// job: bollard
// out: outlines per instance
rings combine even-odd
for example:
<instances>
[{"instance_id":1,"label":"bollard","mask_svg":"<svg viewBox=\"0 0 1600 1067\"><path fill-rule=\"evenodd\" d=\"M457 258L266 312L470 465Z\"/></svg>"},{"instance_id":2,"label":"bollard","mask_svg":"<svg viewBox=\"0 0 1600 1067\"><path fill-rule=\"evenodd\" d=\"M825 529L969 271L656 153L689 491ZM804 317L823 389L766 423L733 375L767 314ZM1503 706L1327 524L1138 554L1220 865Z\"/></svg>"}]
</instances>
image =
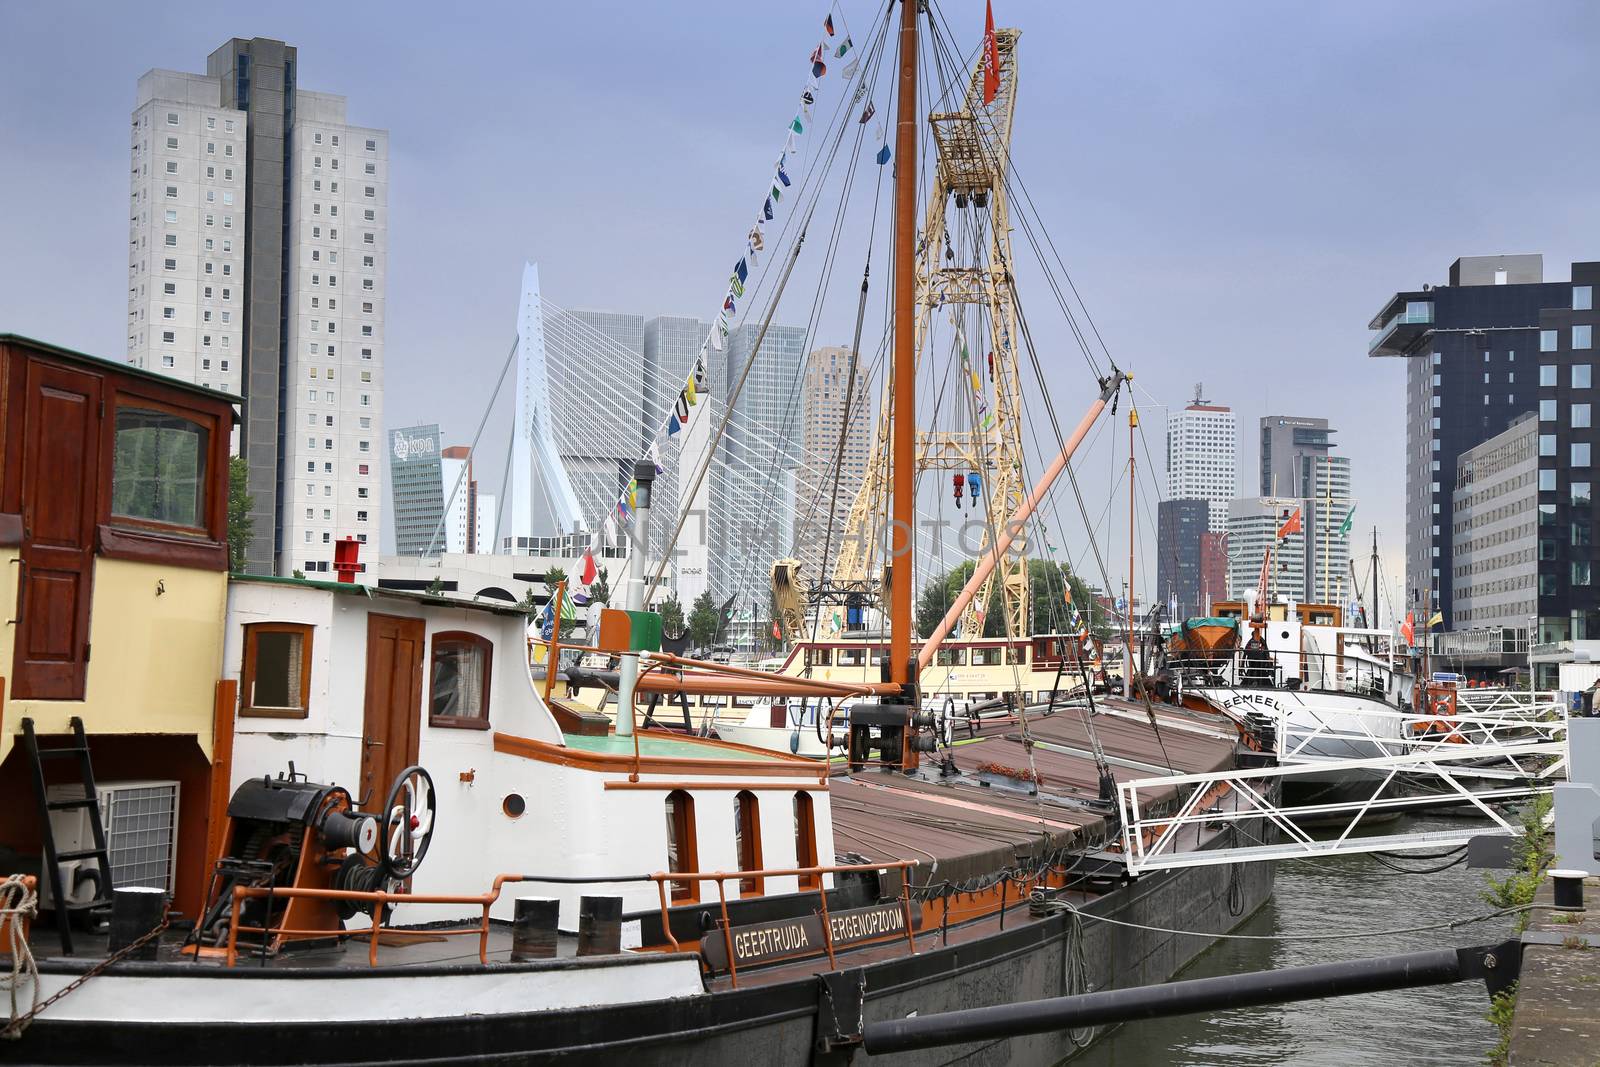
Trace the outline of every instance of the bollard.
<instances>
[{"instance_id":1,"label":"bollard","mask_svg":"<svg viewBox=\"0 0 1600 1067\"><path fill-rule=\"evenodd\" d=\"M1555 869L1548 872L1553 881L1554 891L1554 906L1559 909L1568 910L1584 910L1583 897L1583 882L1588 873L1582 870Z\"/></svg>"},{"instance_id":2,"label":"bollard","mask_svg":"<svg viewBox=\"0 0 1600 1067\"><path fill-rule=\"evenodd\" d=\"M580 901L579 926L577 954L581 956L617 954L621 952L621 926L622 898L613 896L585 896Z\"/></svg>"},{"instance_id":3,"label":"bollard","mask_svg":"<svg viewBox=\"0 0 1600 1067\"><path fill-rule=\"evenodd\" d=\"M158 926L165 915L166 892L158 887L115 887L113 898L108 952L115 953L125 948ZM127 959L156 960L160 938L153 938Z\"/></svg>"},{"instance_id":4,"label":"bollard","mask_svg":"<svg viewBox=\"0 0 1600 1067\"><path fill-rule=\"evenodd\" d=\"M557 934L560 902L557 898L524 897L515 899L515 912L513 922L511 960L517 962L557 956Z\"/></svg>"}]
</instances>

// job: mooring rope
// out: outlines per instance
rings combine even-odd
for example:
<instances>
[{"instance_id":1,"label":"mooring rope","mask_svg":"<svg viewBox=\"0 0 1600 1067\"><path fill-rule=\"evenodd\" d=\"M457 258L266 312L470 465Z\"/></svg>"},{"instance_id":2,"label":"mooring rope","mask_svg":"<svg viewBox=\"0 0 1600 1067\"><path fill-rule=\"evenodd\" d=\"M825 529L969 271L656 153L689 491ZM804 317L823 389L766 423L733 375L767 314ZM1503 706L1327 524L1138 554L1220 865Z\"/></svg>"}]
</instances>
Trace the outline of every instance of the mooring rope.
<instances>
[{"instance_id":1,"label":"mooring rope","mask_svg":"<svg viewBox=\"0 0 1600 1067\"><path fill-rule=\"evenodd\" d=\"M24 920L31 921L37 916L37 894L19 874L7 875L0 885L0 928L6 931L6 947L11 959L10 972L0 976L0 984L9 994L10 1004L9 1023L0 1033L0 1039L13 1040L19 1038L40 1006L41 994L37 965L24 932ZM18 993L25 982L32 987L32 1001L27 1013L18 1013Z\"/></svg>"}]
</instances>

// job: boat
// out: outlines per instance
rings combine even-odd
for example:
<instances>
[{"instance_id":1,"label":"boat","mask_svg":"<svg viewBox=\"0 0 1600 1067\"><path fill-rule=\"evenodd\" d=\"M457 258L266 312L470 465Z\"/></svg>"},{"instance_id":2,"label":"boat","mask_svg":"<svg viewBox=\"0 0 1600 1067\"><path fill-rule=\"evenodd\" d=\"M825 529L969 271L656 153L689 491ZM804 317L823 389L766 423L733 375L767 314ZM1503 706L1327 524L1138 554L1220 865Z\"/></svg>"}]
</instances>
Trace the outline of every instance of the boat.
<instances>
[{"instance_id":1,"label":"boat","mask_svg":"<svg viewBox=\"0 0 1600 1067\"><path fill-rule=\"evenodd\" d=\"M1115 793L1128 779L1221 771L1248 757L1232 724L1200 711L1082 688L1082 701L1058 701L1064 660L984 664L1037 679L998 716L924 703L963 664L936 664L950 625L916 646L909 581L884 585L888 632L875 677L768 671L663 651L658 617L643 610L642 552L631 559L627 609L604 609L583 653L618 661L615 680L569 668L559 633L534 641L550 671L530 671L527 620L518 606L365 584L356 541L339 544L335 583L228 573L228 452L235 398L12 335L0 335L0 380L15 403L0 406L0 572L21 588L16 641L1 643L0 786L8 931L21 995L6 1026L9 1054L38 1063L509 1063L559 1057L572 1062L846 1062L858 1052L867 1021L1167 980L1271 895L1272 864L1203 864L1130 876ZM873 49L898 40L896 392L893 516L913 531L913 300L920 5L902 4L897 34L886 13ZM796 702L818 722L824 705L848 710L838 761L642 726L639 700L689 696ZM1009 122L1017 31L1000 29L945 131L974 133L997 79ZM1054 1064L1097 1036L1064 1032L946 1048L947 1060ZM1180 848L1223 849L1240 833L1270 840L1272 827L1263 816L1184 830ZM1035 494L1041 494L1128 379L1112 372ZM651 463L639 464L635 538L647 545ZM1249 810L1223 787L1200 799L1218 813ZM585 702L599 685L618 694L614 718ZM1144 803L1176 806L1180 788L1155 786ZM978 573L1001 566L1009 543L992 542ZM986 578L976 572L950 613L964 611ZM145 832L133 848L117 834L132 825Z\"/></svg>"}]
</instances>

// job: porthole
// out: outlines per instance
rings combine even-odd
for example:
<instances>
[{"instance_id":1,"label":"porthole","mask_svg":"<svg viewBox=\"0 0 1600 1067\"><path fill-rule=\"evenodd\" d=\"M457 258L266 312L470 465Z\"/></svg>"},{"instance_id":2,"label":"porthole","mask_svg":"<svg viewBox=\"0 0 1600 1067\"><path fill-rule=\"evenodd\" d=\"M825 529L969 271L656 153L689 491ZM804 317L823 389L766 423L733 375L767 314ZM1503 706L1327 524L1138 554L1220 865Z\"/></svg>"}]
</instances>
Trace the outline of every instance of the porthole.
<instances>
[{"instance_id":1,"label":"porthole","mask_svg":"<svg viewBox=\"0 0 1600 1067\"><path fill-rule=\"evenodd\" d=\"M521 794L512 792L506 795L502 803L502 811L509 818L516 819L521 817L526 811L526 800Z\"/></svg>"}]
</instances>

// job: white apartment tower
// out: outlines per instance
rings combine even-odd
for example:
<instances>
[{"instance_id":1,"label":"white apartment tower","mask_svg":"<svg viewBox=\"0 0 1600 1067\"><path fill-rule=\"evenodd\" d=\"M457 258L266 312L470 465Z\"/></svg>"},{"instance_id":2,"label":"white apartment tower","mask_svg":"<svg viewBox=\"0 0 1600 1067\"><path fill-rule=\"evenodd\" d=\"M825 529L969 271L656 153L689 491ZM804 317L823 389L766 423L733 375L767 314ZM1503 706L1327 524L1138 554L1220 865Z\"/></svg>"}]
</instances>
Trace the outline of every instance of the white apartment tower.
<instances>
[{"instance_id":1,"label":"white apartment tower","mask_svg":"<svg viewBox=\"0 0 1600 1067\"><path fill-rule=\"evenodd\" d=\"M234 449L247 463L255 524L245 566L253 573L330 573L335 543L348 536L366 544L362 559L375 562L382 515L382 394L387 235L388 133L347 123L345 98L297 88L297 50L279 41L232 39L209 56L205 75L152 69L140 79L132 119L128 360L135 365L238 395L244 400Z\"/></svg>"},{"instance_id":2,"label":"white apartment tower","mask_svg":"<svg viewBox=\"0 0 1600 1067\"><path fill-rule=\"evenodd\" d=\"M1205 499L1209 505L1209 531L1217 534L1228 530L1229 502L1238 495L1237 454L1237 418L1229 407L1205 403L1197 387L1194 401L1184 409L1169 415L1167 441L1167 499Z\"/></svg>"}]
</instances>

